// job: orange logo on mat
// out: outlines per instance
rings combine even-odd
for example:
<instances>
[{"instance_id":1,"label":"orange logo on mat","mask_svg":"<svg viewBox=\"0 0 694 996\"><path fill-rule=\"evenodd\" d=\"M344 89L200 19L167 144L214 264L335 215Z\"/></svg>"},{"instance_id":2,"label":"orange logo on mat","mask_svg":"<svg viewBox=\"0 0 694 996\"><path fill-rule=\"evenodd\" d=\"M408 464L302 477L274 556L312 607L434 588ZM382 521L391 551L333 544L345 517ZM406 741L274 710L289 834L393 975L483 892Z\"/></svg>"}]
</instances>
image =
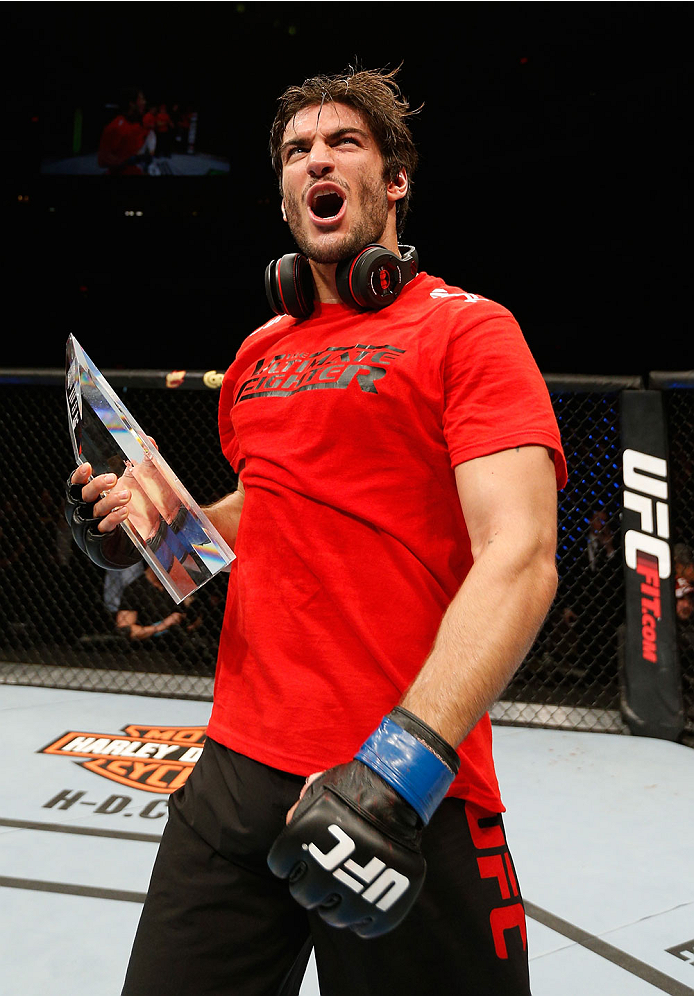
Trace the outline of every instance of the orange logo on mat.
<instances>
[{"instance_id":1,"label":"orange logo on mat","mask_svg":"<svg viewBox=\"0 0 694 996\"><path fill-rule=\"evenodd\" d=\"M85 758L81 765L98 774L132 788L157 793L171 793L184 784L201 753L205 738L206 726L172 727L127 725L121 735L116 736L75 731L68 732L37 752L75 758Z\"/></svg>"}]
</instances>

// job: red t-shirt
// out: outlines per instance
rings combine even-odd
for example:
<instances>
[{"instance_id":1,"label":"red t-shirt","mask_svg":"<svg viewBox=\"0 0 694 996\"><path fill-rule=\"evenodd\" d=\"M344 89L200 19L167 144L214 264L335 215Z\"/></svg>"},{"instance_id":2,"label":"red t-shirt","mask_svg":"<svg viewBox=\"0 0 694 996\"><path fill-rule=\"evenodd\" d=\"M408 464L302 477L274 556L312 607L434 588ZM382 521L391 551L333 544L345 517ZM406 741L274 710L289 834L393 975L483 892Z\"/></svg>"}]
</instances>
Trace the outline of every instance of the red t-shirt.
<instances>
[{"instance_id":1,"label":"red t-shirt","mask_svg":"<svg viewBox=\"0 0 694 996\"><path fill-rule=\"evenodd\" d=\"M155 126L158 133L165 134L169 129L173 127L173 122L168 113L160 111L155 117Z\"/></svg>"},{"instance_id":2,"label":"red t-shirt","mask_svg":"<svg viewBox=\"0 0 694 996\"><path fill-rule=\"evenodd\" d=\"M109 172L121 175L142 175L143 172L137 164L122 165L130 158L139 153L148 135L148 130L141 121L130 121L122 114L115 118L103 129L98 152L98 165L109 168Z\"/></svg>"},{"instance_id":3,"label":"red t-shirt","mask_svg":"<svg viewBox=\"0 0 694 996\"><path fill-rule=\"evenodd\" d=\"M470 546L452 469L463 461L523 444L541 444L554 450L559 487L567 475L548 391L512 315L505 308L422 273L385 310L361 314L342 304L318 305L309 320L275 317L245 340L224 379L220 400L220 438L225 455L241 474L245 495L223 627L209 735L228 747L275 767L304 776L348 760L408 688L429 653L444 612L472 565ZM491 724L486 715L460 745L461 769L449 793L493 810L502 810L491 752Z\"/></svg>"}]
</instances>

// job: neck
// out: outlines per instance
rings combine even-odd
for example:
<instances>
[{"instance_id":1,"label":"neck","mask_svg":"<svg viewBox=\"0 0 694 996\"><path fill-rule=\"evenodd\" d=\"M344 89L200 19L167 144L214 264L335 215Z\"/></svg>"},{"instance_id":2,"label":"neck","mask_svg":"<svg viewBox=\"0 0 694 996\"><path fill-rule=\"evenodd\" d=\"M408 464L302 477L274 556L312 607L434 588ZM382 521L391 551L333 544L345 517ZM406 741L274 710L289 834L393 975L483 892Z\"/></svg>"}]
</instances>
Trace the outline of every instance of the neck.
<instances>
[{"instance_id":1,"label":"neck","mask_svg":"<svg viewBox=\"0 0 694 996\"><path fill-rule=\"evenodd\" d=\"M342 300L337 290L335 277L337 264L325 264L317 263L311 260L310 263L314 282L315 292L315 299L321 303L338 303Z\"/></svg>"}]
</instances>

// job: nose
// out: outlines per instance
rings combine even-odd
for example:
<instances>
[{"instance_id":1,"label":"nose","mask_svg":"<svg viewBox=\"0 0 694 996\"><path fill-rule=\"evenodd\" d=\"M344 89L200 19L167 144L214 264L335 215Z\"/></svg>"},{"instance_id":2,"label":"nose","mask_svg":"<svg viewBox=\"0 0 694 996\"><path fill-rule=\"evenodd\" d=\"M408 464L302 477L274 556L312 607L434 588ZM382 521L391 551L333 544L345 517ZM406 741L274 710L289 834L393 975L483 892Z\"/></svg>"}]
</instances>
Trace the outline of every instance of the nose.
<instances>
[{"instance_id":1,"label":"nose","mask_svg":"<svg viewBox=\"0 0 694 996\"><path fill-rule=\"evenodd\" d=\"M320 178L330 173L334 168L334 161L331 148L325 142L315 142L312 147L306 163L307 172L314 178Z\"/></svg>"}]
</instances>

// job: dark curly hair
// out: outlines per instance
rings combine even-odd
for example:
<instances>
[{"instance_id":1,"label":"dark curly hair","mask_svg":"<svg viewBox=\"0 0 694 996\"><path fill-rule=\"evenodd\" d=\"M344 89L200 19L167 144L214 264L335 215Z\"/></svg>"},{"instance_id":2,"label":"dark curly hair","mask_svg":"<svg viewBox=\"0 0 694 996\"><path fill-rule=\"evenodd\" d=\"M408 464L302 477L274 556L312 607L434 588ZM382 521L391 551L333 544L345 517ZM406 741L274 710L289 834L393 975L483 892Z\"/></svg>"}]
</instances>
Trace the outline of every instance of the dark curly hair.
<instances>
[{"instance_id":1,"label":"dark curly hair","mask_svg":"<svg viewBox=\"0 0 694 996\"><path fill-rule=\"evenodd\" d=\"M363 70L350 67L346 72L332 76L317 76L306 80L302 85L289 87L279 98L277 112L271 128L270 147L272 163L281 185L282 179L281 148L286 127L292 118L304 108L317 105L322 106L327 101L337 102L350 106L363 114L378 145L384 161L384 177L389 182L396 180L401 168L406 170L409 182L407 194L397 204L397 219L398 235L402 232L409 206L413 176L418 160L418 155L407 120L422 108L411 110L395 79L400 67L388 72L377 70Z\"/></svg>"}]
</instances>

